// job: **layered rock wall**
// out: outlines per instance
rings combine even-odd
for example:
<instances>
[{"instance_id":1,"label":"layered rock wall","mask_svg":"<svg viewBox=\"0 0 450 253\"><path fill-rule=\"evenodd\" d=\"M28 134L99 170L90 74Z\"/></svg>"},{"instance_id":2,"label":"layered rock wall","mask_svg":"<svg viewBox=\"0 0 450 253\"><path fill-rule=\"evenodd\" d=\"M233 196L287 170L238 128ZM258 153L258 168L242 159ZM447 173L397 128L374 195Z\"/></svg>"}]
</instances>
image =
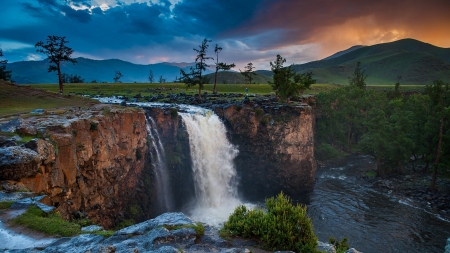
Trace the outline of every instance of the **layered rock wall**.
<instances>
[{"instance_id":1,"label":"layered rock wall","mask_svg":"<svg viewBox=\"0 0 450 253\"><path fill-rule=\"evenodd\" d=\"M35 151L40 158L38 164L32 163L28 169L28 174L21 172L24 177L9 177L2 174L0 180L18 180L33 192L47 194L45 203L56 207L63 217L67 219L85 214L94 221L106 227L111 227L124 218L125 213L133 203L142 191L143 184L141 176L145 165L145 154L147 150L147 135L145 117L145 113L142 109L126 108L116 108L112 106L104 106L84 111L68 111L60 115L33 117L24 120L22 126L36 127L41 138L27 143L24 148ZM16 169L23 169L25 165L23 164Z\"/></svg>"},{"instance_id":2,"label":"layered rock wall","mask_svg":"<svg viewBox=\"0 0 450 253\"><path fill-rule=\"evenodd\" d=\"M214 107L215 111L225 122L228 127L231 142L239 147L239 155L235 160L240 180L239 185L240 191L246 198L258 200L273 196L283 191L292 197L296 197L305 192L312 190L316 165L314 158L314 108L307 104L303 104L295 106L258 104L258 103L249 102L242 105L233 105Z\"/></svg>"}]
</instances>

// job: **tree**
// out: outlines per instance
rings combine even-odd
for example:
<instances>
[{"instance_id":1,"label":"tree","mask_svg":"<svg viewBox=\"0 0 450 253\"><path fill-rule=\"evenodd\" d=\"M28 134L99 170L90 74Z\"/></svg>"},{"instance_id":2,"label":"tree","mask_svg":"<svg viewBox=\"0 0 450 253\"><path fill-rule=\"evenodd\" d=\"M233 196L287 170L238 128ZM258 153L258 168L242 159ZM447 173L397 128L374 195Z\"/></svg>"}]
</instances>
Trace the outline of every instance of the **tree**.
<instances>
[{"instance_id":1,"label":"tree","mask_svg":"<svg viewBox=\"0 0 450 253\"><path fill-rule=\"evenodd\" d=\"M274 82L271 84L273 89L276 90L277 98L279 94L282 99L284 99L289 105L291 97L295 97L300 94L307 88L309 89L311 85L315 83L315 79L312 79L312 74L311 72L300 74L295 73L291 66L287 67L283 67L283 63L287 61L278 54L275 63L270 62L271 67L274 74L273 78Z\"/></svg>"},{"instance_id":2,"label":"tree","mask_svg":"<svg viewBox=\"0 0 450 253\"><path fill-rule=\"evenodd\" d=\"M361 67L361 62L357 62L357 65L351 77L349 77L349 82L350 86L355 86L361 89L364 89L366 86L365 79L366 81L367 75L365 74L365 70L362 70Z\"/></svg>"},{"instance_id":3,"label":"tree","mask_svg":"<svg viewBox=\"0 0 450 253\"><path fill-rule=\"evenodd\" d=\"M276 61L272 63L271 61L270 63L271 69L274 75L273 76L273 83L269 82L276 94L276 98L278 99L279 93L279 88L281 84L282 80L281 81L282 76L281 73L280 73L283 68L283 65L286 61L286 59L281 57L279 54L276 57Z\"/></svg>"},{"instance_id":4,"label":"tree","mask_svg":"<svg viewBox=\"0 0 450 253\"><path fill-rule=\"evenodd\" d=\"M433 192L435 189L438 170L445 167L445 164L441 160L441 155L443 144L444 129L444 125L447 124L448 126L448 119L446 120L450 113L450 97L449 99L450 90L449 84L445 84L440 80L435 80L431 86L427 85L425 92L431 99L431 104L430 102L431 109L430 118L428 124L433 131L437 132L437 139L436 136L433 140L433 144L435 145L435 157L433 167L433 174L432 179L430 184L430 188Z\"/></svg>"},{"instance_id":5,"label":"tree","mask_svg":"<svg viewBox=\"0 0 450 253\"><path fill-rule=\"evenodd\" d=\"M11 79L12 71L7 71L6 69L6 65L8 61L6 60L0 60L0 79L2 79L6 81L10 81ZM0 49L0 58L4 57L3 56L3 52L1 48Z\"/></svg>"},{"instance_id":6,"label":"tree","mask_svg":"<svg viewBox=\"0 0 450 253\"><path fill-rule=\"evenodd\" d=\"M72 62L73 64L77 63L76 59L71 58L72 53L74 52L73 49L65 45L70 42L65 40L65 37L53 36L48 36L45 44L41 41L37 42L35 46L38 49L35 51L46 54L50 62L50 64L48 68L48 72L56 71L58 76L59 82L60 93L63 93L63 85L61 67L61 63L66 62Z\"/></svg>"},{"instance_id":7,"label":"tree","mask_svg":"<svg viewBox=\"0 0 450 253\"><path fill-rule=\"evenodd\" d=\"M230 70L230 69L235 67L235 64L233 63L228 65L228 64L221 62L219 64L219 54L222 50L222 47L220 47L216 44L214 51L216 55L216 68L214 85L213 92L215 94L217 94L217 90L216 88L218 76L218 71L221 70Z\"/></svg>"},{"instance_id":8,"label":"tree","mask_svg":"<svg viewBox=\"0 0 450 253\"><path fill-rule=\"evenodd\" d=\"M152 70L149 70L149 74L148 79L150 83L153 83L154 81L154 74Z\"/></svg>"},{"instance_id":9,"label":"tree","mask_svg":"<svg viewBox=\"0 0 450 253\"><path fill-rule=\"evenodd\" d=\"M165 83L166 80L164 79L162 75L159 77L159 83Z\"/></svg>"},{"instance_id":10,"label":"tree","mask_svg":"<svg viewBox=\"0 0 450 253\"><path fill-rule=\"evenodd\" d=\"M122 76L123 78L123 74L119 71L117 70L116 69L115 74L113 79L115 83L121 82L119 81Z\"/></svg>"},{"instance_id":11,"label":"tree","mask_svg":"<svg viewBox=\"0 0 450 253\"><path fill-rule=\"evenodd\" d=\"M240 73L244 76L245 82L247 84L251 84L253 79L253 75L256 75L256 73L252 70L256 68L252 66L254 65L250 62L244 67L244 71L241 71L239 68Z\"/></svg>"},{"instance_id":12,"label":"tree","mask_svg":"<svg viewBox=\"0 0 450 253\"><path fill-rule=\"evenodd\" d=\"M63 73L62 75L62 79L63 83L84 83L85 80L80 75L76 75L68 74Z\"/></svg>"},{"instance_id":13,"label":"tree","mask_svg":"<svg viewBox=\"0 0 450 253\"><path fill-rule=\"evenodd\" d=\"M183 69L179 69L182 76L181 79L186 85L188 87L192 87L198 85L199 90L198 91L198 97L201 98L201 92L203 88L204 84L202 78L202 73L207 70L205 69L210 66L206 64L206 60L213 59L212 57L206 57L206 53L209 46L208 43L212 41L205 38L202 43L199 47L199 49L193 49L197 54L195 61L195 68L191 67L189 73L186 73Z\"/></svg>"}]
</instances>

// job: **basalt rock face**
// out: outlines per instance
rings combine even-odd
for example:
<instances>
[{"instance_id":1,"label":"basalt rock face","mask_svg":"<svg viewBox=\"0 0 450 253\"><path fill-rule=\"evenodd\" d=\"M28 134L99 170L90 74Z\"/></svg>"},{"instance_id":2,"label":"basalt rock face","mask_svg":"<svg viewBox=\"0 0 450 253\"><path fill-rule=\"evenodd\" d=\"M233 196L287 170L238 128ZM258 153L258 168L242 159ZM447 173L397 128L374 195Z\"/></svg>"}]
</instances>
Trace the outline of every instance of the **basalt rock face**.
<instances>
[{"instance_id":1,"label":"basalt rock face","mask_svg":"<svg viewBox=\"0 0 450 253\"><path fill-rule=\"evenodd\" d=\"M72 109L58 115L39 116L23 119L21 126L29 126L37 129L39 138L19 147L12 147L28 150L22 154L35 154L30 162L12 163L0 166L1 180L18 180L33 192L47 194L45 203L56 207L62 216L67 219L88 214L89 218L107 228L111 227L124 218L129 209L144 197L143 190L144 184L141 176L144 171L147 136L145 113L142 109L126 108L119 108L101 105L96 108L85 110ZM20 174L11 175L3 172L13 169L14 165ZM3 174L11 176L3 178Z\"/></svg>"},{"instance_id":2,"label":"basalt rock face","mask_svg":"<svg viewBox=\"0 0 450 253\"><path fill-rule=\"evenodd\" d=\"M313 105L303 104L294 106L266 103L256 103L248 101L241 105L226 105L214 106L214 110L225 122L229 130L228 134L232 143L238 146L239 154L235 161L240 179L239 185L241 193L248 199L260 200L277 194L282 191L291 196L298 196L303 193L312 190L316 165L314 158L314 101L307 102Z\"/></svg>"},{"instance_id":3,"label":"basalt rock face","mask_svg":"<svg viewBox=\"0 0 450 253\"><path fill-rule=\"evenodd\" d=\"M145 108L147 115L153 119L156 125L158 133L165 150L165 158L167 169L169 174L170 188L172 192L174 208L176 210L181 210L187 207L191 202L195 196L194 181L192 173L190 152L189 141L189 137L183 122L176 109L172 108L161 109L159 108ZM155 210L156 212L153 216L164 212L164 210ZM155 199L157 197L152 195L151 199ZM151 148L148 152L155 152ZM155 192L156 188L152 191Z\"/></svg>"}]
</instances>

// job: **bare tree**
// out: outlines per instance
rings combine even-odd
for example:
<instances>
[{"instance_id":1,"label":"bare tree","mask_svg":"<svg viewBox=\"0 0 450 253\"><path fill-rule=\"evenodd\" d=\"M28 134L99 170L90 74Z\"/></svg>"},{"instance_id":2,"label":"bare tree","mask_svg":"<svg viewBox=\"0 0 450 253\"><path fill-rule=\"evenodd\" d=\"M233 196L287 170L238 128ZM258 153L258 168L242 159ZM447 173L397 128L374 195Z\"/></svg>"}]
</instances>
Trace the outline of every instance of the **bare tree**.
<instances>
[{"instance_id":1,"label":"bare tree","mask_svg":"<svg viewBox=\"0 0 450 253\"><path fill-rule=\"evenodd\" d=\"M214 85L213 92L215 94L217 93L216 84L217 86L218 72L220 70L230 70L230 69L235 67L235 64L233 63L228 65L228 64L221 62L219 64L219 53L222 51L222 47L220 47L216 44L214 51L216 55L216 68Z\"/></svg>"},{"instance_id":2,"label":"bare tree","mask_svg":"<svg viewBox=\"0 0 450 253\"><path fill-rule=\"evenodd\" d=\"M123 74L119 71L117 70L116 69L115 74L113 79L115 83L121 82L119 81L122 76L123 78Z\"/></svg>"},{"instance_id":3,"label":"bare tree","mask_svg":"<svg viewBox=\"0 0 450 253\"><path fill-rule=\"evenodd\" d=\"M41 41L37 42L35 46L38 49L35 51L46 54L49 60L50 60L50 64L48 68L48 72L56 71L58 76L59 82L60 93L63 93L63 84L61 68L61 63L66 62L72 62L73 64L77 63L76 59L71 58L72 53L74 52L72 48L65 46L70 42L65 40L65 37L53 36L48 36L45 44Z\"/></svg>"},{"instance_id":4,"label":"bare tree","mask_svg":"<svg viewBox=\"0 0 450 253\"><path fill-rule=\"evenodd\" d=\"M149 74L148 79L150 83L153 83L154 81L154 74L152 70L149 70Z\"/></svg>"}]
</instances>

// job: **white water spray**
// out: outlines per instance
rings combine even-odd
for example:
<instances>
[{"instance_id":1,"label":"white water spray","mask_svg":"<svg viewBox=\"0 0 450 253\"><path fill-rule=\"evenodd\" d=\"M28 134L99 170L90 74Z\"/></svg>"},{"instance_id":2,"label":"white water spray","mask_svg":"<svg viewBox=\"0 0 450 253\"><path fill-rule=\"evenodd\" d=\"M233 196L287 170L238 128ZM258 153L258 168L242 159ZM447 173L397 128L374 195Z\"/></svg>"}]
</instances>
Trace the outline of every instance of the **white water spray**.
<instances>
[{"instance_id":1,"label":"white water spray","mask_svg":"<svg viewBox=\"0 0 450 253\"><path fill-rule=\"evenodd\" d=\"M153 168L154 168L156 177L157 199L159 206L162 212L172 211L173 205L172 196L170 186L170 182L167 168L165 159L166 160L164 148L161 142L159 134L157 130L156 125L154 121L150 116L146 120L147 131L155 151L156 160L152 151L151 153L150 151Z\"/></svg>"},{"instance_id":2,"label":"white water spray","mask_svg":"<svg viewBox=\"0 0 450 253\"><path fill-rule=\"evenodd\" d=\"M233 161L239 151L228 140L226 136L226 129L219 117L208 110L203 114L199 114L179 113L183 120L189 135L189 141L194 179L195 183L196 205L190 216L195 220L200 220L211 225L218 225L226 220L240 202L237 198L236 176L236 172Z\"/></svg>"}]
</instances>

